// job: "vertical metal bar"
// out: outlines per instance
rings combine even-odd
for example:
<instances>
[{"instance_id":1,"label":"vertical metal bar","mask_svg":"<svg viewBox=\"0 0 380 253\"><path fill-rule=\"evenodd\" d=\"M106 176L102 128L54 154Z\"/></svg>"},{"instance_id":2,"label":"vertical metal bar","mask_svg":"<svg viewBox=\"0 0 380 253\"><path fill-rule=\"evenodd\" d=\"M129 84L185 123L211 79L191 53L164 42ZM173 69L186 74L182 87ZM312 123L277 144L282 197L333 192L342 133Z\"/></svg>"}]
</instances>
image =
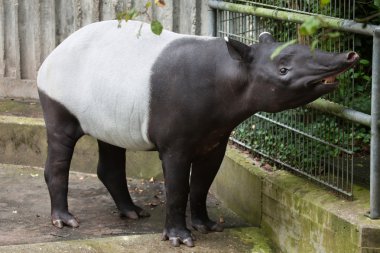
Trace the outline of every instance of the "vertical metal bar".
<instances>
[{"instance_id":1,"label":"vertical metal bar","mask_svg":"<svg viewBox=\"0 0 380 253\"><path fill-rule=\"evenodd\" d=\"M217 10L213 8L209 7L208 8L208 35L211 36L216 36L216 22L216 14Z\"/></svg>"},{"instance_id":2,"label":"vertical metal bar","mask_svg":"<svg viewBox=\"0 0 380 253\"><path fill-rule=\"evenodd\" d=\"M372 88L371 111L371 148L370 157L371 161L370 168L370 213L369 215L371 219L380 219L380 157L379 153L380 149L380 130L377 123L380 118L380 72L379 74L380 66L380 27L374 31L373 42L373 54L372 77Z\"/></svg>"}]
</instances>

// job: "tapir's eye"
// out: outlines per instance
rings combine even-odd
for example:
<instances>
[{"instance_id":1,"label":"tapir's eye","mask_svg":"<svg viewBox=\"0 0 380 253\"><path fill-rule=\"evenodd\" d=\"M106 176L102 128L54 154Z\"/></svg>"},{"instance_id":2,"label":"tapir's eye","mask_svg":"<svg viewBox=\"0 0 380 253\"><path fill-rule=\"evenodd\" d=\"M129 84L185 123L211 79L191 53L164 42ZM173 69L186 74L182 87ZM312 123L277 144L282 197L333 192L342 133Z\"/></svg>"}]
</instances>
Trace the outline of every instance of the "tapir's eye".
<instances>
[{"instance_id":1,"label":"tapir's eye","mask_svg":"<svg viewBox=\"0 0 380 253\"><path fill-rule=\"evenodd\" d=\"M288 73L289 69L285 68L281 68L280 70L280 74L282 75L286 75Z\"/></svg>"}]
</instances>

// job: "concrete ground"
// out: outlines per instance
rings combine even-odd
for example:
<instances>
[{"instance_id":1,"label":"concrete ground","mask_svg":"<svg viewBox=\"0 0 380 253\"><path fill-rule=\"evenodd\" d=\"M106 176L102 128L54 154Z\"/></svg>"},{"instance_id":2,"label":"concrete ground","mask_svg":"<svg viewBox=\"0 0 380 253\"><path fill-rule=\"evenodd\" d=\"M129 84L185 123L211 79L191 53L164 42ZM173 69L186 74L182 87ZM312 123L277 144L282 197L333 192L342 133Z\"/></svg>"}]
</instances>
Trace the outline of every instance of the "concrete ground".
<instances>
[{"instance_id":1,"label":"concrete ground","mask_svg":"<svg viewBox=\"0 0 380 253\"><path fill-rule=\"evenodd\" d=\"M163 182L154 180L128 179L130 191L136 204L151 212L151 217L137 220L121 219L110 195L95 175L76 172L70 173L69 200L70 211L76 215L80 221L80 227L76 229L66 227L59 229L52 226L50 222L50 205L48 193L43 177L43 169L22 166L0 164L0 218L1 222L0 233L0 252L160 252L271 252L270 244L260 229L251 227L239 217L226 208L213 196L209 197L208 206L212 218L223 222L226 229L223 233L213 233L205 235L193 231L197 239L195 248L187 248L183 245L179 248L172 248L169 243L160 240L163 227L165 209L165 199L163 191Z\"/></svg>"}]
</instances>

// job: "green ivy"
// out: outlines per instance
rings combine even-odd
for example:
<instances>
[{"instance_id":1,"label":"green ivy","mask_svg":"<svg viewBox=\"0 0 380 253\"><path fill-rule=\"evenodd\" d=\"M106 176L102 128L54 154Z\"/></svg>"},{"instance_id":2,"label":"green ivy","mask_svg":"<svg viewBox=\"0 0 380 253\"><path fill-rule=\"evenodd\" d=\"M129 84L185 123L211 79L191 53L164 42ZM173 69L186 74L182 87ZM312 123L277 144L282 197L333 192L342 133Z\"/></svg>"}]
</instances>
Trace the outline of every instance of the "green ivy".
<instances>
[{"instance_id":1,"label":"green ivy","mask_svg":"<svg viewBox=\"0 0 380 253\"><path fill-rule=\"evenodd\" d=\"M129 9L123 12L117 13L116 17L119 22L118 26L120 29L121 25L121 21L124 20L127 22L134 19L138 17L138 16L145 15L151 23L151 30L154 34L159 35L161 34L163 30L163 26L160 21L151 18L148 12L151 7L152 9L152 4L149 0L144 6L144 10L138 10L134 8ZM163 0L155 0L155 5L159 7L164 7L165 5L165 1ZM140 34L141 27L137 35L139 38Z\"/></svg>"}]
</instances>

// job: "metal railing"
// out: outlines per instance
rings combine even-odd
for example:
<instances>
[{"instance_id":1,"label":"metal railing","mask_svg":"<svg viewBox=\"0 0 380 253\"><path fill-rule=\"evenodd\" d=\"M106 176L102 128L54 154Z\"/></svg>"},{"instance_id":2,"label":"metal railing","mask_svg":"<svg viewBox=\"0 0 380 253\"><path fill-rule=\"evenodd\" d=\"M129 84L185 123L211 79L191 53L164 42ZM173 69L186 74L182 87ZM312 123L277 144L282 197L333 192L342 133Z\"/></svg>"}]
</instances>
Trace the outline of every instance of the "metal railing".
<instances>
[{"instance_id":1,"label":"metal railing","mask_svg":"<svg viewBox=\"0 0 380 253\"><path fill-rule=\"evenodd\" d=\"M229 36L247 43L255 43L260 33L265 30L273 33L279 41L287 41L294 38L299 38L297 31L300 24L311 15L323 15L324 24L329 28L340 31L345 35L336 42L326 41L322 49L332 51L341 51L354 50L354 44L355 34L373 36L371 115L352 109L354 101L352 92L356 82L346 74L341 81L346 87L309 104L305 107L274 114L264 113L257 113L238 127L231 138L237 143L288 168L296 171L333 189L349 197L353 197L353 174L355 147L353 137L355 126L359 124L371 127L370 174L370 211L369 216L374 219L380 217L380 162L379 151L380 135L379 130L380 108L380 26L362 24L355 22L355 0L339 1L331 1L329 8L319 8L319 1L306 1L242 0L219 1L210 0L210 30L213 36Z\"/></svg>"}]
</instances>

